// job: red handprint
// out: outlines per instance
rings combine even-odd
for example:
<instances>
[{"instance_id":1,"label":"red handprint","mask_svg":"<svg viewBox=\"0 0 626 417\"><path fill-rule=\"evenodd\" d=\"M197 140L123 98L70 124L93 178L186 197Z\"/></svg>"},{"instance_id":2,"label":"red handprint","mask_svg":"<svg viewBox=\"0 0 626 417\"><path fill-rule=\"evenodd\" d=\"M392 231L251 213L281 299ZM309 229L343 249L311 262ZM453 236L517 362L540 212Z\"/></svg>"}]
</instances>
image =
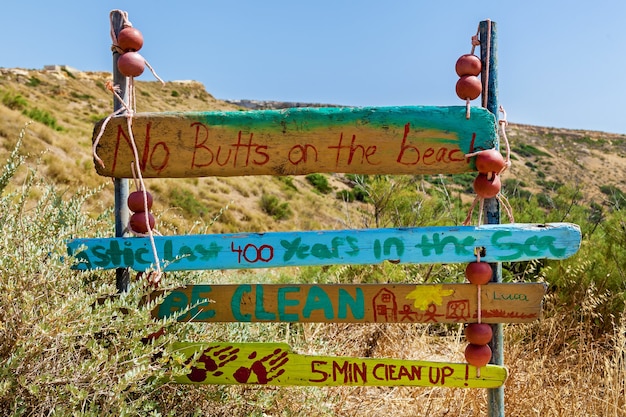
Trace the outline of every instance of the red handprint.
<instances>
[{"instance_id":1,"label":"red handprint","mask_svg":"<svg viewBox=\"0 0 626 417\"><path fill-rule=\"evenodd\" d=\"M213 376L219 376L223 374L219 369L229 362L236 360L239 349L231 346L228 346L218 349L222 346L212 346L203 351L201 355L198 359L195 365L191 367L191 371L187 376L191 382L203 382L207 377L207 373L211 372ZM197 366L200 363L204 364L204 369ZM187 360L186 364L190 363L193 357L191 357Z\"/></svg>"},{"instance_id":2,"label":"red handprint","mask_svg":"<svg viewBox=\"0 0 626 417\"><path fill-rule=\"evenodd\" d=\"M238 382L243 384L248 382L252 373L256 374L258 384L266 384L284 373L285 369L279 369L288 362L289 358L287 357L288 353L277 347L271 354L253 362L250 368L242 367L238 368L233 375L233 376ZM247 357L250 359L255 359L258 352L253 352Z\"/></svg>"}]
</instances>

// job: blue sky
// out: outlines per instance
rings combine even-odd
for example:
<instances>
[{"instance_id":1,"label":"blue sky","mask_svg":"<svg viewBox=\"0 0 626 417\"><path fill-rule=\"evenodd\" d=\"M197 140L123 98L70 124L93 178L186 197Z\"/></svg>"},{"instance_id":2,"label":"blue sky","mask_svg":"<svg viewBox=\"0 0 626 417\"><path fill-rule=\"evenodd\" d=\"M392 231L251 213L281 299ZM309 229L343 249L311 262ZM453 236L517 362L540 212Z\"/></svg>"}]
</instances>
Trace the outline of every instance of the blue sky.
<instances>
[{"instance_id":1,"label":"blue sky","mask_svg":"<svg viewBox=\"0 0 626 417\"><path fill-rule=\"evenodd\" d=\"M462 105L454 90L457 79L453 66L460 55L470 52L472 38L481 20L490 19L498 24L499 98L511 122L563 128L596 130L626 134L626 0L571 1L563 0L488 1L418 0L354 1L342 0L286 1L282 0L130 1L100 1L70 0L59 2L36 0L6 2L2 5L4 41L0 67L40 68L48 64L65 64L87 71L111 71L109 12L113 9L126 10L133 25L144 33L145 43L141 53L164 80L192 79L202 82L210 93L220 99L252 99L328 103L355 106L422 105ZM139 80L153 80L152 75L146 70Z\"/></svg>"}]
</instances>

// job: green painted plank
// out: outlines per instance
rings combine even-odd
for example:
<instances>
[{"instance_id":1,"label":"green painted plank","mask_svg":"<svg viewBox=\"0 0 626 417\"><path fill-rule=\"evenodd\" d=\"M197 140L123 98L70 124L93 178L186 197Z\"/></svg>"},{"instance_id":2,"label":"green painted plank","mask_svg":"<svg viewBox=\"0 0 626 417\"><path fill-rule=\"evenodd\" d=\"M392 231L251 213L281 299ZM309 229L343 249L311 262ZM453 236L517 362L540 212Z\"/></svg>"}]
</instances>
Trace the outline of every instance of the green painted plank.
<instances>
[{"instance_id":1,"label":"green painted plank","mask_svg":"<svg viewBox=\"0 0 626 417\"><path fill-rule=\"evenodd\" d=\"M163 300L152 311L154 317L159 319L178 314L178 321L211 322L297 322L388 323L470 323L478 321L478 287L471 284L253 284L228 285L197 284L165 291ZM542 301L545 291L545 283L494 283L480 286L481 318L484 323L522 323L536 320L541 316ZM160 296L164 291L152 293L150 299Z\"/></svg>"},{"instance_id":2,"label":"green painted plank","mask_svg":"<svg viewBox=\"0 0 626 417\"><path fill-rule=\"evenodd\" d=\"M174 349L182 353L187 359L190 370L187 375L173 378L177 383L291 386L409 386L436 387L475 388L489 388L501 386L507 378L507 369L501 366L487 365L477 373L477 368L467 364L412 360L319 356L295 354L289 345L281 343L191 343L179 342L174 344Z\"/></svg>"},{"instance_id":3,"label":"green painted plank","mask_svg":"<svg viewBox=\"0 0 626 417\"><path fill-rule=\"evenodd\" d=\"M465 159L464 155L477 150L495 148L498 141L495 117L483 108L473 108L470 119L466 119L465 107L398 106L384 107L296 108L281 110L238 111L234 112L138 113L133 117L132 132L137 146L142 173L145 178L256 175L295 175L319 172L374 174L411 174L458 173L474 170L473 161ZM106 176L132 178L131 164L134 160L126 117L113 117L105 127L98 142L97 153L105 165L96 164L97 173ZM94 127L94 142L99 135L103 125L103 120Z\"/></svg>"},{"instance_id":4,"label":"green painted plank","mask_svg":"<svg viewBox=\"0 0 626 417\"><path fill-rule=\"evenodd\" d=\"M156 236L155 241L158 254L164 270L186 270L263 268L293 266L346 264L375 264L386 260L396 263L466 263L475 260L475 248L484 248L483 262L519 261L544 258L551 259L564 259L574 254L580 246L581 234L578 225L566 223L545 224L513 224L473 226L378 229L252 233L201 235ZM125 238L81 238L68 241L68 253L79 259L74 269L114 268L129 267L137 271L150 269L154 261L148 238L129 237Z\"/></svg>"}]
</instances>

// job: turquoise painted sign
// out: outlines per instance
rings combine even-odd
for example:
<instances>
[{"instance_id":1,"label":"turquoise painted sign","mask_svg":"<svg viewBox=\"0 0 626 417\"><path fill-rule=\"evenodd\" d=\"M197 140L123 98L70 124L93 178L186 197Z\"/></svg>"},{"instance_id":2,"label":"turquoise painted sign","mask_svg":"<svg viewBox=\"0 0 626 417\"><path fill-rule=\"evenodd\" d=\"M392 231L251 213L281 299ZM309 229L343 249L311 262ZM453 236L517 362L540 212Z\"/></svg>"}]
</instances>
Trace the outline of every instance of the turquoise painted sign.
<instances>
[{"instance_id":1,"label":"turquoise painted sign","mask_svg":"<svg viewBox=\"0 0 626 417\"><path fill-rule=\"evenodd\" d=\"M154 237L159 258L165 271L182 270L228 269L345 264L374 264L386 261L397 263L466 263L476 260L476 251L480 251L482 260L486 262L520 261L543 258L552 259L564 259L574 254L580 246L581 234L578 225L566 223L545 224L511 224L474 226L314 231L162 236ZM88 238L74 239L68 243L68 253L78 259L74 269L109 269L127 267L143 272L155 266L148 238L129 237L125 238Z\"/></svg>"},{"instance_id":2,"label":"turquoise painted sign","mask_svg":"<svg viewBox=\"0 0 626 417\"><path fill-rule=\"evenodd\" d=\"M464 106L441 107L427 106L355 107L301 108L231 112L137 113L133 116L133 137L137 145L140 168L144 177L184 177L262 175L298 175L316 172L340 172L366 174L397 174L456 173L474 171L473 160L464 156L469 153L497 147L498 141L495 117L486 109L474 108L468 120ZM100 138L102 121L95 128L96 152L102 163L96 163L97 173L107 176L132 178L131 163L134 159L126 118L121 116L109 120Z\"/></svg>"}]
</instances>

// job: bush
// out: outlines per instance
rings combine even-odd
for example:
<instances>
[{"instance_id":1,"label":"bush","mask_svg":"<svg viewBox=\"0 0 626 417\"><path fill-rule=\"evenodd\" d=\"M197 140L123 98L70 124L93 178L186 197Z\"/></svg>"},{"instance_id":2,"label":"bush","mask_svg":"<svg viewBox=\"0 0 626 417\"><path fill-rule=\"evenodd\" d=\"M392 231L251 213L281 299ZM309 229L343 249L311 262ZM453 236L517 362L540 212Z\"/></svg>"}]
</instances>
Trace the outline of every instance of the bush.
<instances>
[{"instance_id":1,"label":"bush","mask_svg":"<svg viewBox=\"0 0 626 417\"><path fill-rule=\"evenodd\" d=\"M328 180L325 175L317 173L313 173L315 174L310 174L305 177L306 179L316 190L322 194L328 194L333 191L329 184Z\"/></svg>"},{"instance_id":2,"label":"bush","mask_svg":"<svg viewBox=\"0 0 626 417\"><path fill-rule=\"evenodd\" d=\"M23 111L23 114L28 117L35 121L42 123L47 126L53 129L58 131L62 131L63 129L61 126L57 125L57 120L47 111L36 108L31 109Z\"/></svg>"},{"instance_id":3,"label":"bush","mask_svg":"<svg viewBox=\"0 0 626 417\"><path fill-rule=\"evenodd\" d=\"M287 202L281 202L276 196L267 194L263 194L260 201L260 205L263 211L277 220L283 220L292 216L292 212Z\"/></svg>"},{"instance_id":4,"label":"bush","mask_svg":"<svg viewBox=\"0 0 626 417\"><path fill-rule=\"evenodd\" d=\"M199 201L196 198L192 192L184 188L172 188L170 195L170 200L171 204L183 210L186 215L193 218L201 217L205 217L207 213L207 207Z\"/></svg>"},{"instance_id":5,"label":"bush","mask_svg":"<svg viewBox=\"0 0 626 417\"><path fill-rule=\"evenodd\" d=\"M42 82L39 78L33 76L32 78L31 76L26 84L26 85L30 87L35 87L39 86Z\"/></svg>"},{"instance_id":6,"label":"bush","mask_svg":"<svg viewBox=\"0 0 626 417\"><path fill-rule=\"evenodd\" d=\"M352 202L355 200L355 196L353 191L349 190L342 190L336 193L336 198L339 200L347 202Z\"/></svg>"},{"instance_id":7,"label":"bush","mask_svg":"<svg viewBox=\"0 0 626 417\"><path fill-rule=\"evenodd\" d=\"M170 361L175 362L164 347L173 341L175 330L160 339L158 343L142 343L141 339L162 327L170 328L174 321L154 322L150 315L151 304L142 305L140 301L149 289L142 284L134 285L124 297L108 296L115 293L114 274L99 272L85 273L71 270L72 259L66 256L65 241L73 237L87 237L112 227L111 222L101 218L92 219L81 211L81 206L94 192L82 192L64 197L48 186L31 170L21 188L11 193L9 185L25 160L18 155L22 137L0 173L0 224L4 225L0 238L1 258L0 282L0 415L134 415L147 414L155 407L153 393L164 384L163 378ZM30 196L38 196L34 202Z\"/></svg>"},{"instance_id":8,"label":"bush","mask_svg":"<svg viewBox=\"0 0 626 417\"><path fill-rule=\"evenodd\" d=\"M10 109L15 110L22 110L26 108L28 104L25 98L19 94L13 95L7 92L2 96L2 101L3 105L4 105Z\"/></svg>"}]
</instances>

